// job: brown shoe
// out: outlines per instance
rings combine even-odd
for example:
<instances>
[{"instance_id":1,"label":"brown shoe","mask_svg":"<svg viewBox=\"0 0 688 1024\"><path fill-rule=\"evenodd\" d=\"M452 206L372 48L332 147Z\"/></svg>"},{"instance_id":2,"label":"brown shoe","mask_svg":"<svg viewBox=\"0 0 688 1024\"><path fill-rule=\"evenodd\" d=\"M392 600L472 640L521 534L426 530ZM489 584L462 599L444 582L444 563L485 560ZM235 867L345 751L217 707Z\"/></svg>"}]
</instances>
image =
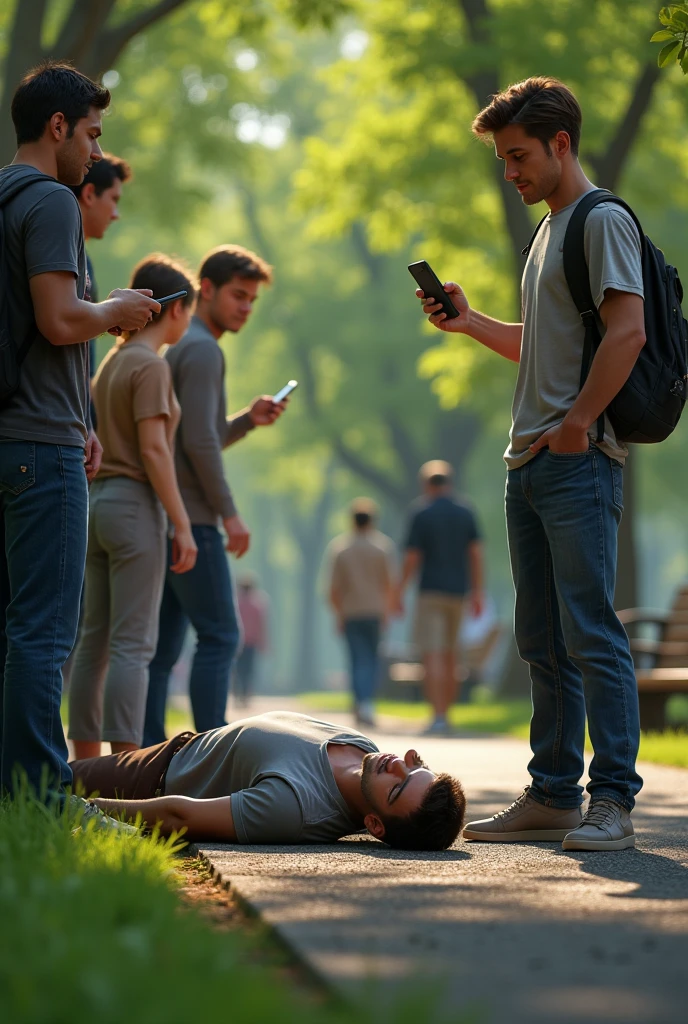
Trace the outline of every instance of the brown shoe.
<instances>
[{"instance_id":1,"label":"brown shoe","mask_svg":"<svg viewBox=\"0 0 688 1024\"><path fill-rule=\"evenodd\" d=\"M528 786L515 802L490 818L468 823L463 830L463 839L471 841L509 842L527 842L562 841L565 836L580 825L582 818L581 808L563 809L543 805L531 797Z\"/></svg>"}]
</instances>

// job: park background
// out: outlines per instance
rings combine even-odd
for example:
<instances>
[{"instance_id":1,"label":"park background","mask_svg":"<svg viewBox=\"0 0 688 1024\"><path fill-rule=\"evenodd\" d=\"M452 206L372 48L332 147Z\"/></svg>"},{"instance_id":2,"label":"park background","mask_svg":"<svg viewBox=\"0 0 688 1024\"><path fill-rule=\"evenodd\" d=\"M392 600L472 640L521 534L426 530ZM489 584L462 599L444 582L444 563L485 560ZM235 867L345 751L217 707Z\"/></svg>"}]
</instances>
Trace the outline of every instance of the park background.
<instances>
[{"instance_id":1,"label":"park background","mask_svg":"<svg viewBox=\"0 0 688 1024\"><path fill-rule=\"evenodd\" d=\"M22 0L0 8L4 84L0 108L1 162L12 159L13 143L7 109L13 84L43 53L72 58L85 72L101 76L114 97L103 127L103 147L131 161L135 179L124 187L120 222L90 248L101 296L127 282L135 261L154 249L182 256L196 267L205 250L232 241L253 248L275 265L275 280L242 333L223 337L230 410L241 409L255 394L275 392L291 376L302 383L277 428L258 432L225 454L227 470L240 510L253 534L251 552L234 570L254 569L271 599L271 649L262 667L262 688L284 693L332 686L341 675L342 653L324 602L321 563L328 540L346 526L346 504L363 492L381 503L381 527L400 544L419 465L428 458L448 458L456 468L459 490L476 506L486 539L487 590L508 633L513 606L503 515L504 452L516 368L463 337L441 335L423 321L405 265L426 257L442 277L460 280L472 304L499 317L517 320L522 248L545 206L528 210L501 178L502 166L470 133L471 119L493 91L530 74L554 74L575 88L584 112L582 163L595 183L618 190L635 208L647 232L688 276L687 89L678 66L659 72L651 38L659 8L646 0L303 0L165 0L161 2ZM628 465L617 605L667 608L688 566L686 447L688 416L666 444L634 449ZM524 676L506 650L501 680ZM403 640L407 623L396 623L392 636ZM99 359L111 343L107 335L98 342Z\"/></svg>"}]
</instances>

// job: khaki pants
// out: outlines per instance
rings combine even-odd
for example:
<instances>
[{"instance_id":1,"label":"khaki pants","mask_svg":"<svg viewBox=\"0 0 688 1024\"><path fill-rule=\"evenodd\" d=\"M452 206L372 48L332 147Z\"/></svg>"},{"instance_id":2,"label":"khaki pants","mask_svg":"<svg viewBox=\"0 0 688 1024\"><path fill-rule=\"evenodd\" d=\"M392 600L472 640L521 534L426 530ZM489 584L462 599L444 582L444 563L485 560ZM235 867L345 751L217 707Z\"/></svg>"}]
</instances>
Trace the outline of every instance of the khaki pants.
<instances>
[{"instance_id":1,"label":"khaki pants","mask_svg":"<svg viewBox=\"0 0 688 1024\"><path fill-rule=\"evenodd\" d=\"M414 629L414 640L421 655L457 650L459 643L459 634L465 603L464 597L445 593L428 591L419 593L417 600Z\"/></svg>"},{"instance_id":2,"label":"khaki pants","mask_svg":"<svg viewBox=\"0 0 688 1024\"><path fill-rule=\"evenodd\" d=\"M156 651L159 611L166 566L166 517L151 485L124 477L116 477L94 482L91 489L82 632L76 648L69 697L69 737L74 740L124 742L140 745L142 741L148 682L148 666Z\"/></svg>"}]
</instances>

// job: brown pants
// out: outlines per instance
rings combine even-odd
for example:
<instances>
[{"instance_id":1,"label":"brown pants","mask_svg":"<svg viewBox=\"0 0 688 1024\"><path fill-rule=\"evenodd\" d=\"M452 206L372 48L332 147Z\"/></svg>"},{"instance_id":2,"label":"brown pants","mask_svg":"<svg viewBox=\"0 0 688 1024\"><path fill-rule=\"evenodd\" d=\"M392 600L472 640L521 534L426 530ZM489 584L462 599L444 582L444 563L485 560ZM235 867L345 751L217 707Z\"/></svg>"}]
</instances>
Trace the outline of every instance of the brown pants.
<instances>
[{"instance_id":1,"label":"brown pants","mask_svg":"<svg viewBox=\"0 0 688 1024\"><path fill-rule=\"evenodd\" d=\"M166 773L173 756L198 734L191 732L184 732L167 741L142 749L69 762L74 778L74 788L76 792L82 792L87 796L98 795L105 798L131 799L147 799L163 794Z\"/></svg>"}]
</instances>

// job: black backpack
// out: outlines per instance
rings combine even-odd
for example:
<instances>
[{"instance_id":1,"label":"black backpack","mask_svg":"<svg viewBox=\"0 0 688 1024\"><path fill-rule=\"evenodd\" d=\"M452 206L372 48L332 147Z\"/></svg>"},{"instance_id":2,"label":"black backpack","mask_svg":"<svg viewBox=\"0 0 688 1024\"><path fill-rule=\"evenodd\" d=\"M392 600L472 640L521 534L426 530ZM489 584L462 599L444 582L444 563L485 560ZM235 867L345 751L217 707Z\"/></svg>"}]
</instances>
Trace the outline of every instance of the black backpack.
<instances>
[{"instance_id":1,"label":"black backpack","mask_svg":"<svg viewBox=\"0 0 688 1024\"><path fill-rule=\"evenodd\" d=\"M21 366L32 344L41 335L34 323L20 342L14 338L11 330L7 292L9 285L5 248L4 225L4 207L21 192L26 188L39 181L55 181L55 179L39 172L21 178L4 189L0 189L0 404L4 404L16 391L19 385Z\"/></svg>"},{"instance_id":2,"label":"black backpack","mask_svg":"<svg viewBox=\"0 0 688 1024\"><path fill-rule=\"evenodd\" d=\"M624 200L603 189L597 189L585 195L575 208L566 230L563 249L564 269L568 286L584 325L585 334L580 383L582 389L601 339L584 248L585 221L590 211L600 203L613 202L623 207L635 222L641 240L646 342L627 380L606 411L618 439L628 443L654 443L664 441L676 427L686 402L688 379L688 326L682 312L683 289L676 268L667 264L663 254L644 233L636 215ZM603 441L604 414L597 421L597 442ZM543 222L543 217L523 253L527 255Z\"/></svg>"}]
</instances>

